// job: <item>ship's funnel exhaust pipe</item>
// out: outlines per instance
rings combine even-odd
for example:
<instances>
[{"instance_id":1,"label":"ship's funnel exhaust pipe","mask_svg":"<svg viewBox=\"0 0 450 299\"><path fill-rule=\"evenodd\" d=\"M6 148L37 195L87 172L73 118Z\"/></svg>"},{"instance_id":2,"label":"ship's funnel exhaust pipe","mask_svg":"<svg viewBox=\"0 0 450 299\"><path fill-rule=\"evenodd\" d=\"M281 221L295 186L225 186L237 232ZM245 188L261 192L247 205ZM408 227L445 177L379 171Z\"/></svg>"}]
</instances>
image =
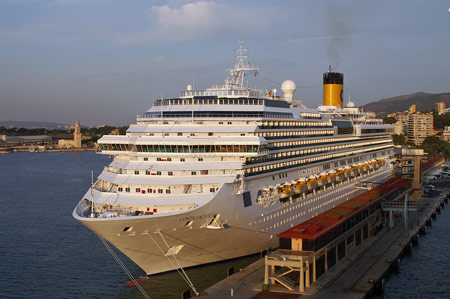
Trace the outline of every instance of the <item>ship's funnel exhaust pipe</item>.
<instances>
[{"instance_id":1,"label":"ship's funnel exhaust pipe","mask_svg":"<svg viewBox=\"0 0 450 299\"><path fill-rule=\"evenodd\" d=\"M327 72L323 74L323 106L338 106L343 109L343 73L333 72L332 71L330 66Z\"/></svg>"}]
</instances>

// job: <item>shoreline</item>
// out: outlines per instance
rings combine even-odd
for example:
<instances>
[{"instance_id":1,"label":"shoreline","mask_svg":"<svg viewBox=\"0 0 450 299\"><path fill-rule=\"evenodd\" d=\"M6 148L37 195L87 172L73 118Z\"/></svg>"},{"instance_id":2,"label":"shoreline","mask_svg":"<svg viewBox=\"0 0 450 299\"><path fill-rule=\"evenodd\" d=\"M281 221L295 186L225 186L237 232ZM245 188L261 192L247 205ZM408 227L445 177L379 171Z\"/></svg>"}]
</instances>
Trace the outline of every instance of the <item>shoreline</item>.
<instances>
[{"instance_id":1,"label":"shoreline","mask_svg":"<svg viewBox=\"0 0 450 299\"><path fill-rule=\"evenodd\" d=\"M42 153L61 152L75 152L92 151L96 151L96 148L84 148L80 149L53 149L42 151L31 151L27 150L15 151L0 151L0 154L9 154L28 153Z\"/></svg>"}]
</instances>

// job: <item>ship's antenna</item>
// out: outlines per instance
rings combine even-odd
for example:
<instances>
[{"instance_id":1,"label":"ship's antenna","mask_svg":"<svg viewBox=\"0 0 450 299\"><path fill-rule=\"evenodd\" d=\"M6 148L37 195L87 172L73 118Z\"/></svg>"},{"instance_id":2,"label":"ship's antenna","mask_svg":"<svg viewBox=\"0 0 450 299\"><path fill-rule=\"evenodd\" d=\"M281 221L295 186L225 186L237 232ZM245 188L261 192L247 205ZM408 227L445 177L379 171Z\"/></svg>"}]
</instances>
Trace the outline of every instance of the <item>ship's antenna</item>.
<instances>
[{"instance_id":1,"label":"ship's antenna","mask_svg":"<svg viewBox=\"0 0 450 299\"><path fill-rule=\"evenodd\" d=\"M90 218L93 218L94 217L93 208L94 197L93 186L93 169L91 169L91 211Z\"/></svg>"},{"instance_id":2,"label":"ship's antenna","mask_svg":"<svg viewBox=\"0 0 450 299\"><path fill-rule=\"evenodd\" d=\"M244 48L244 42L240 40L240 48L236 50L236 57L237 61L234 69L228 69L231 76L231 80L225 80L225 87L229 88L240 89L244 89L244 81L245 73L252 71L256 76L259 69L256 67L251 66L248 62L248 49Z\"/></svg>"},{"instance_id":3,"label":"ship's antenna","mask_svg":"<svg viewBox=\"0 0 450 299\"><path fill-rule=\"evenodd\" d=\"M163 95L161 92L161 103L160 108L161 106L160 112L160 117L162 122L163 118Z\"/></svg>"}]
</instances>

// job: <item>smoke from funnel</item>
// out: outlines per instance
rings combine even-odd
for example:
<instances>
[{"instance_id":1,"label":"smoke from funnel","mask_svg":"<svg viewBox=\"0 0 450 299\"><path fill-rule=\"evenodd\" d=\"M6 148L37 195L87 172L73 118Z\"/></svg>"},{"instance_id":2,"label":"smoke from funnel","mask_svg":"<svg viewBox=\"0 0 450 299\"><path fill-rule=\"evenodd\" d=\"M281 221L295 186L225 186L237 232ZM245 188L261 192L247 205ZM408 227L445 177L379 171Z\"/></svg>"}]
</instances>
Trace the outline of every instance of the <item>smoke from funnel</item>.
<instances>
[{"instance_id":1,"label":"smoke from funnel","mask_svg":"<svg viewBox=\"0 0 450 299\"><path fill-rule=\"evenodd\" d=\"M329 64L333 66L337 71L339 68L340 60L342 55L347 49L350 46L352 38L355 37L355 33L353 15L345 6L339 6L335 4L327 5L325 21L329 35L332 38L328 39L327 55L329 60Z\"/></svg>"}]
</instances>

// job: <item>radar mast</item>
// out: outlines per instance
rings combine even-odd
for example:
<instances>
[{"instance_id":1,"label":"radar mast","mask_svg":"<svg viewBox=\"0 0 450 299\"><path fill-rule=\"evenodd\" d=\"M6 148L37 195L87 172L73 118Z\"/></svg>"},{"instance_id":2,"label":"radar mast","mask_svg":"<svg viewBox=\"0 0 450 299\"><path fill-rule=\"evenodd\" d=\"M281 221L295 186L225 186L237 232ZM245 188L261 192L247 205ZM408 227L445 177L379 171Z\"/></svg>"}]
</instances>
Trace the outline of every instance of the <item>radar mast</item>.
<instances>
[{"instance_id":1,"label":"radar mast","mask_svg":"<svg viewBox=\"0 0 450 299\"><path fill-rule=\"evenodd\" d=\"M254 72L255 76L257 75L259 68L249 65L248 60L248 49L244 48L244 42L240 40L240 48L236 50L236 57L237 61L234 69L227 69L230 73L231 77L231 81L228 77L225 81L225 88L236 89L244 89L244 78L246 72Z\"/></svg>"}]
</instances>

